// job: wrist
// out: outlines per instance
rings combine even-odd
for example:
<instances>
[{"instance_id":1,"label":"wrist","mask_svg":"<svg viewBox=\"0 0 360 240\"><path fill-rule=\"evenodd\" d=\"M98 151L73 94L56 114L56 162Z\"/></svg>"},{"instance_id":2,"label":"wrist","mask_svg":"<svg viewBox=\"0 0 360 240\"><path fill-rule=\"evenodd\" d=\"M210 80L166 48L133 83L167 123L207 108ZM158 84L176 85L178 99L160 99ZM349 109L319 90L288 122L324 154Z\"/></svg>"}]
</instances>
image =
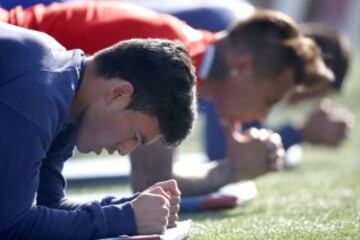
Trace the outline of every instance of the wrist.
<instances>
[{"instance_id":1,"label":"wrist","mask_svg":"<svg viewBox=\"0 0 360 240\"><path fill-rule=\"evenodd\" d=\"M306 140L307 136L307 130L304 125L301 125L295 126L291 124L284 126L277 131L280 136L281 136L284 148L287 149L293 145L301 143L301 142Z\"/></svg>"},{"instance_id":2,"label":"wrist","mask_svg":"<svg viewBox=\"0 0 360 240\"><path fill-rule=\"evenodd\" d=\"M103 210L106 218L107 228L107 237L112 237L120 235L133 235L137 233L137 225L133 205L131 201L125 203L103 207Z\"/></svg>"},{"instance_id":3,"label":"wrist","mask_svg":"<svg viewBox=\"0 0 360 240\"><path fill-rule=\"evenodd\" d=\"M225 176L224 178L226 182L225 184L226 184L238 181L238 167L234 162L227 160L225 161L224 162L224 168Z\"/></svg>"}]
</instances>

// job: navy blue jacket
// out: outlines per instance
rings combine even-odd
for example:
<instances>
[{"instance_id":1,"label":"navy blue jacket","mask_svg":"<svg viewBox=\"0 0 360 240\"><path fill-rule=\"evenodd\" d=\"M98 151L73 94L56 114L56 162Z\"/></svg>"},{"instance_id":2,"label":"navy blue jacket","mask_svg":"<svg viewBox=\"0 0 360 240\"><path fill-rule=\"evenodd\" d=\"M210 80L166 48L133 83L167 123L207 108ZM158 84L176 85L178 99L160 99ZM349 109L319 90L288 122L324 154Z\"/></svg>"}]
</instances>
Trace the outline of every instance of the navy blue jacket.
<instances>
[{"instance_id":1,"label":"navy blue jacket","mask_svg":"<svg viewBox=\"0 0 360 240\"><path fill-rule=\"evenodd\" d=\"M46 5L56 1L57 2L56 0L0 0L0 7L9 10L17 6L21 6L25 8L30 7L36 4L41 3L45 4ZM59 2L62 2L64 0L59 0Z\"/></svg>"},{"instance_id":2,"label":"navy blue jacket","mask_svg":"<svg viewBox=\"0 0 360 240\"><path fill-rule=\"evenodd\" d=\"M75 145L76 131L76 126L68 123L67 117L70 107L80 83L85 67L85 57L81 50L67 51L51 37L43 33L27 30L0 22L0 191L0 239L86 239L101 238L126 234L136 234L136 226L134 214L131 204L125 199L120 200L110 197L98 202L79 204L67 201L64 190L66 183L61 173L64 163L72 154Z\"/></svg>"}]
</instances>

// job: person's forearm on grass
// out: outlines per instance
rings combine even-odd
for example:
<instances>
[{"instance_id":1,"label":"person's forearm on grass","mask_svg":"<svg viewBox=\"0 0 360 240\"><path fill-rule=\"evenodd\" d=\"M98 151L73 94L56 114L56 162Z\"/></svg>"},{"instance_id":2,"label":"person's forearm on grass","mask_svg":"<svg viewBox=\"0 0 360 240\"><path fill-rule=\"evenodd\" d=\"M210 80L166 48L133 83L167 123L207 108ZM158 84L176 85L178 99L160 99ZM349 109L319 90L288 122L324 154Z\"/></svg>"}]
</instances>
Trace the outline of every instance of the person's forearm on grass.
<instances>
[{"instance_id":1,"label":"person's forearm on grass","mask_svg":"<svg viewBox=\"0 0 360 240\"><path fill-rule=\"evenodd\" d=\"M223 161L208 162L200 165L193 165L190 158L188 163L192 165L191 171L183 172L174 172L173 164L174 154L174 149L165 148L160 141L137 150L131 155L132 171L132 186L134 191L141 191L156 182L167 180L173 178L177 180L179 188L183 196L206 194L217 190L224 185L229 183L246 179L251 179L267 173L270 171L276 171L280 169L282 159L284 152L280 138L278 135L263 129L258 131L254 129L245 137L235 139L232 135L228 135L228 147L229 157Z\"/></svg>"},{"instance_id":2,"label":"person's forearm on grass","mask_svg":"<svg viewBox=\"0 0 360 240\"><path fill-rule=\"evenodd\" d=\"M184 195L198 195L207 194L216 191L223 186L227 184L235 181L233 169L228 161L217 161L215 162L209 162L201 164L196 167L198 169L192 169L193 173L183 172L173 172L174 179L176 179L183 194ZM189 162L191 161L189 158Z\"/></svg>"},{"instance_id":3,"label":"person's forearm on grass","mask_svg":"<svg viewBox=\"0 0 360 240\"><path fill-rule=\"evenodd\" d=\"M175 149L165 148L160 142L156 142L148 146L140 148L131 154L131 165L132 169L131 180L132 187L134 192L142 191L153 184L159 181L162 181L173 178L177 180L181 192L183 196L205 194L215 191L225 184L232 182L231 173L230 175L231 167L224 161L211 163L211 162L202 164L200 169L197 170L192 174L177 173L173 171L173 162ZM191 159L189 159L189 164L191 164Z\"/></svg>"}]
</instances>

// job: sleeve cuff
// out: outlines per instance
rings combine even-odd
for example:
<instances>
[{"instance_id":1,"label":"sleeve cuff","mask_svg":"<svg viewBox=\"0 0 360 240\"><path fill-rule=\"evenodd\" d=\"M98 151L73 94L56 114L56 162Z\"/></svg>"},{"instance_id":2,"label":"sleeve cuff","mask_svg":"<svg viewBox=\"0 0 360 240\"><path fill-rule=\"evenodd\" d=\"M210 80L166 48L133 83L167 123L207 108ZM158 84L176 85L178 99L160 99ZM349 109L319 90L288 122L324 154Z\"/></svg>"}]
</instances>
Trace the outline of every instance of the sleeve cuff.
<instances>
[{"instance_id":1,"label":"sleeve cuff","mask_svg":"<svg viewBox=\"0 0 360 240\"><path fill-rule=\"evenodd\" d=\"M278 130L278 132L282 139L283 143L285 149L287 149L293 145L300 143L303 141L303 135L299 129L294 126L290 125L286 125Z\"/></svg>"},{"instance_id":2,"label":"sleeve cuff","mask_svg":"<svg viewBox=\"0 0 360 240\"><path fill-rule=\"evenodd\" d=\"M140 193L140 192L127 197L120 198L112 197L114 196L109 196L103 199L102 198L101 205L103 206L107 206L111 205L120 204L130 201L136 198Z\"/></svg>"},{"instance_id":3,"label":"sleeve cuff","mask_svg":"<svg viewBox=\"0 0 360 240\"><path fill-rule=\"evenodd\" d=\"M107 224L107 237L112 237L122 235L135 235L137 231L135 215L131 202L127 202L119 205L113 205L107 206L103 208L105 213Z\"/></svg>"}]
</instances>

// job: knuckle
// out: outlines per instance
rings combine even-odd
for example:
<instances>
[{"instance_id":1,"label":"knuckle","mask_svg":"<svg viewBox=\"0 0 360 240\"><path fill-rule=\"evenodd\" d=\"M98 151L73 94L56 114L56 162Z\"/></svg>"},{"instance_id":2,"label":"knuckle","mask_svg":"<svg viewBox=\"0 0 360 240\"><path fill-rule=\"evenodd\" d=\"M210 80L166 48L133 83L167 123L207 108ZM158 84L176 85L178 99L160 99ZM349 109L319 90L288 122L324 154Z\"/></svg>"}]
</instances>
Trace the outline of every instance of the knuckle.
<instances>
[{"instance_id":1,"label":"knuckle","mask_svg":"<svg viewBox=\"0 0 360 240\"><path fill-rule=\"evenodd\" d=\"M170 212L168 208L164 207L163 209L163 213L164 211L165 216L169 216Z\"/></svg>"},{"instance_id":2,"label":"knuckle","mask_svg":"<svg viewBox=\"0 0 360 240\"><path fill-rule=\"evenodd\" d=\"M162 229L167 225L168 221L168 216L161 216L158 220L159 227Z\"/></svg>"},{"instance_id":3,"label":"knuckle","mask_svg":"<svg viewBox=\"0 0 360 240\"><path fill-rule=\"evenodd\" d=\"M179 205L173 205L175 206L171 206L170 211L171 214L176 214L178 211L179 213L180 207Z\"/></svg>"},{"instance_id":4,"label":"knuckle","mask_svg":"<svg viewBox=\"0 0 360 240\"><path fill-rule=\"evenodd\" d=\"M174 214L169 217L169 222L171 220L173 222L177 221L179 217L178 218L178 214Z\"/></svg>"},{"instance_id":5,"label":"knuckle","mask_svg":"<svg viewBox=\"0 0 360 240\"><path fill-rule=\"evenodd\" d=\"M177 183L175 179L171 179L166 182L169 184L169 185L174 187L177 186Z\"/></svg>"},{"instance_id":6,"label":"knuckle","mask_svg":"<svg viewBox=\"0 0 360 240\"><path fill-rule=\"evenodd\" d=\"M155 232L156 234L163 233L164 229L164 224L161 222L159 222L159 225L155 228Z\"/></svg>"},{"instance_id":7,"label":"knuckle","mask_svg":"<svg viewBox=\"0 0 360 240\"><path fill-rule=\"evenodd\" d=\"M163 217L168 217L169 215L169 209L165 207L161 207L158 211L159 215Z\"/></svg>"},{"instance_id":8,"label":"knuckle","mask_svg":"<svg viewBox=\"0 0 360 240\"><path fill-rule=\"evenodd\" d=\"M174 212L179 212L180 208L180 205L178 204L174 206Z\"/></svg>"},{"instance_id":9,"label":"knuckle","mask_svg":"<svg viewBox=\"0 0 360 240\"><path fill-rule=\"evenodd\" d=\"M166 198L160 195L158 197L158 201L161 206L168 204L167 203L167 202Z\"/></svg>"},{"instance_id":10,"label":"knuckle","mask_svg":"<svg viewBox=\"0 0 360 240\"><path fill-rule=\"evenodd\" d=\"M174 195L172 196L171 197L170 201L171 205L179 204L181 200L181 197L179 196Z\"/></svg>"},{"instance_id":11,"label":"knuckle","mask_svg":"<svg viewBox=\"0 0 360 240\"><path fill-rule=\"evenodd\" d=\"M157 194L161 193L162 188L160 186L156 186L149 191L152 193Z\"/></svg>"},{"instance_id":12,"label":"knuckle","mask_svg":"<svg viewBox=\"0 0 360 240\"><path fill-rule=\"evenodd\" d=\"M169 219L166 218L162 219L161 224L162 226L161 231L164 231L166 227L168 224L168 220Z\"/></svg>"}]
</instances>

